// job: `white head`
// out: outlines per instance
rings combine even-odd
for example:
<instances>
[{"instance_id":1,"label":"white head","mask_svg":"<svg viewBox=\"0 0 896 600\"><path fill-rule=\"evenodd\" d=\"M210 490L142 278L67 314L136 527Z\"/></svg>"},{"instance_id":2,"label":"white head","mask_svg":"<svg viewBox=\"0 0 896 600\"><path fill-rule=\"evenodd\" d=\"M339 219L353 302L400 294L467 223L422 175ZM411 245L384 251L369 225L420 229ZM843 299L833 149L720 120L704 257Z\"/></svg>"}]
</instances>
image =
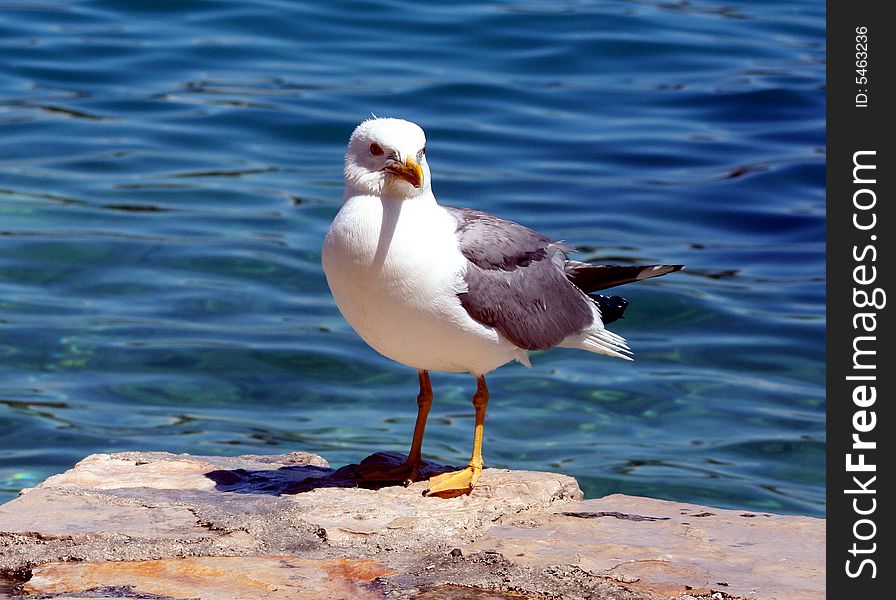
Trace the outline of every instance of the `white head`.
<instances>
[{"instance_id":1,"label":"white head","mask_svg":"<svg viewBox=\"0 0 896 600\"><path fill-rule=\"evenodd\" d=\"M425 155L425 134L418 125L404 120L391 118L375 118L364 121L356 128L351 136L345 156L344 172L346 184L345 197L360 195L384 196L407 199L431 192L430 172Z\"/></svg>"}]
</instances>

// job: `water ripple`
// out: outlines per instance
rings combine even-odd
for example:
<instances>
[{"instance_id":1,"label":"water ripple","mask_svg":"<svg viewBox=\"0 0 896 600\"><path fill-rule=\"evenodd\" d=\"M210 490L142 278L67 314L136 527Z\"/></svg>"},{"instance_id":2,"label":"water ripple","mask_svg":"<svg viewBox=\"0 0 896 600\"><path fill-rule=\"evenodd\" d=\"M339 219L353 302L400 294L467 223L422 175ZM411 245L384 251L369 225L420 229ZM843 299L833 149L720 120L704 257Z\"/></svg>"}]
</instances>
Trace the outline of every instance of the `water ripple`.
<instances>
[{"instance_id":1,"label":"water ripple","mask_svg":"<svg viewBox=\"0 0 896 600\"><path fill-rule=\"evenodd\" d=\"M259 0L235 3L0 2L0 119L5 133L0 157L0 496L5 499L92 452L132 449L217 453L316 451L334 462L355 461L375 450L404 449L414 422L414 374L373 353L350 331L333 304L320 268L320 242L341 200L343 146L355 123L372 114L410 118L425 126L436 194L444 201L498 212L577 246L582 260L686 263L688 271L625 291L632 305L614 329L629 339L638 360L625 365L568 350L534 354L531 371L512 365L493 374L486 452L490 466L562 470L578 477L589 495L626 492L747 509L819 515L824 512L824 6L811 2L678 1L460 2L441 5L306 3ZM469 376L436 375L437 397L424 451L443 462L466 461L472 425Z\"/></svg>"}]
</instances>

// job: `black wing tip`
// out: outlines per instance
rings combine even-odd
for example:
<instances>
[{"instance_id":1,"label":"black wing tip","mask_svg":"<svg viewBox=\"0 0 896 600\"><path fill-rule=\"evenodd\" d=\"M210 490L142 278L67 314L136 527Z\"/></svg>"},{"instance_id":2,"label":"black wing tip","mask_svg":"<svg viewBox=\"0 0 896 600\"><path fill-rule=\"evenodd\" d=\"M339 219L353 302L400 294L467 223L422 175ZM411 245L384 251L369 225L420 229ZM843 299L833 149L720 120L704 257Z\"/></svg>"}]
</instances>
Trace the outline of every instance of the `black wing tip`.
<instances>
[{"instance_id":1,"label":"black wing tip","mask_svg":"<svg viewBox=\"0 0 896 600\"><path fill-rule=\"evenodd\" d=\"M637 280L642 280L665 275L685 269L685 265L666 265L658 264L656 265L647 265L638 267L640 271L637 276Z\"/></svg>"},{"instance_id":2,"label":"black wing tip","mask_svg":"<svg viewBox=\"0 0 896 600\"><path fill-rule=\"evenodd\" d=\"M629 301L617 295L610 296L598 294L592 294L588 296L599 306L601 320L605 326L623 317L623 314L629 305Z\"/></svg>"},{"instance_id":3,"label":"black wing tip","mask_svg":"<svg viewBox=\"0 0 896 600\"><path fill-rule=\"evenodd\" d=\"M661 264L647 265L612 265L585 263L574 261L568 261L564 267L567 278L584 292L589 293L661 276L684 269L686 265L665 265Z\"/></svg>"}]
</instances>

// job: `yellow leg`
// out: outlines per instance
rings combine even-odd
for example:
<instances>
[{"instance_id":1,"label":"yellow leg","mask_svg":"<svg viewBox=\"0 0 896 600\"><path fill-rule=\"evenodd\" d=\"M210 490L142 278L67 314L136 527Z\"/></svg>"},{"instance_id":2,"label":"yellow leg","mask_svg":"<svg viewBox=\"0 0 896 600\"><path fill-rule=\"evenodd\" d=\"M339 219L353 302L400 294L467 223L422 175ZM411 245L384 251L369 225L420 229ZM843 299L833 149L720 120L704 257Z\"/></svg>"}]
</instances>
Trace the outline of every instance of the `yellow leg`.
<instances>
[{"instance_id":1,"label":"yellow leg","mask_svg":"<svg viewBox=\"0 0 896 600\"><path fill-rule=\"evenodd\" d=\"M414 482L419 475L419 469L422 462L422 446L426 424L433 398L431 383L428 371L420 369L419 374L420 391L417 398L418 412L410 451L404 463L392 469L367 471L357 470L356 475L360 482L401 482L406 486Z\"/></svg>"},{"instance_id":2,"label":"yellow leg","mask_svg":"<svg viewBox=\"0 0 896 600\"><path fill-rule=\"evenodd\" d=\"M480 477L483 468L482 443L485 415L488 402L488 390L484 376L478 376L477 381L477 390L472 399L475 410L475 422L473 452L467 468L457 471L446 473L430 478L428 488L423 494L428 495L453 496L469 492Z\"/></svg>"}]
</instances>

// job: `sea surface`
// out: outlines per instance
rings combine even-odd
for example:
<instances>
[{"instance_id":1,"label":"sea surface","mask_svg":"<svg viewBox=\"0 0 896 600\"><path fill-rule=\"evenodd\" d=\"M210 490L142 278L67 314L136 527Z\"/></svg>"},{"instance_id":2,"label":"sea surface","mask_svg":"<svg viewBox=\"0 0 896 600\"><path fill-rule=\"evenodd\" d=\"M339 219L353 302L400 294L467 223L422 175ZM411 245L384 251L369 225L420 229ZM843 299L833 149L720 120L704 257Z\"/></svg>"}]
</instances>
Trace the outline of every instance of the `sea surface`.
<instances>
[{"instance_id":1,"label":"sea surface","mask_svg":"<svg viewBox=\"0 0 896 600\"><path fill-rule=\"evenodd\" d=\"M342 154L352 128L371 114L409 118L426 128L435 195L444 202L496 212L577 247L577 258L615 263L685 263L687 271L616 290L632 302L625 317L611 328L626 337L637 356L633 364L569 349L532 354L533 369L513 364L493 372L484 448L488 466L559 471L576 476L589 498L619 492L776 513L823 515L825 504L824 288L825 12L820 1L284 2L7 0L0 2L0 502L93 453L138 449L211 454L317 452L338 466L378 451L406 451L416 415L417 374L370 351L341 318L319 265L321 241L342 200ZM472 445L474 378L463 374L433 374L436 396L423 450L428 458L463 465Z\"/></svg>"}]
</instances>

